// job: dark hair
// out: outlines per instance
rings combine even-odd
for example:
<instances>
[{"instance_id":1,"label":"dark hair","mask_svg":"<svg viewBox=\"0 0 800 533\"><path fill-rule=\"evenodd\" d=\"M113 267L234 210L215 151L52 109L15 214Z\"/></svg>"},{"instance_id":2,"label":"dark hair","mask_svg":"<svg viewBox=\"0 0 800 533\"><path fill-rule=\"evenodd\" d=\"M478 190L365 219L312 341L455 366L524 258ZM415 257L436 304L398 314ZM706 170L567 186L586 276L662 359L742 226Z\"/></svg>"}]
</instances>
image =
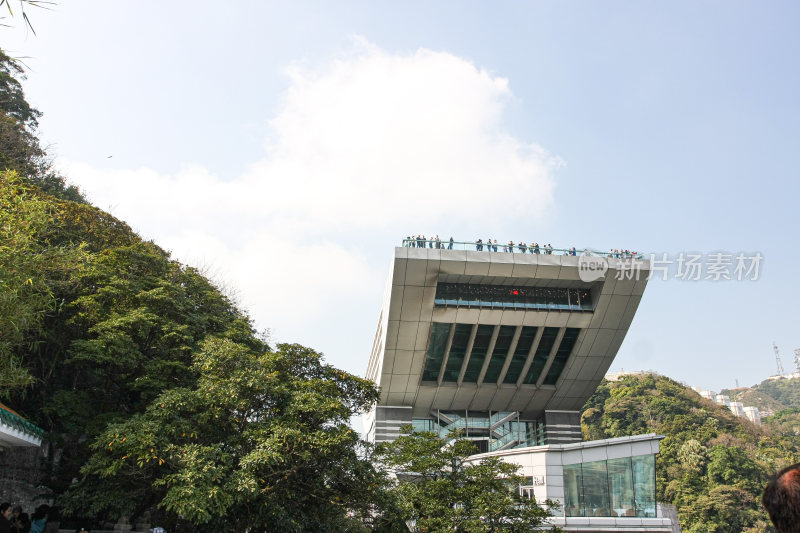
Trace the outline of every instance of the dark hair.
<instances>
[{"instance_id":1,"label":"dark hair","mask_svg":"<svg viewBox=\"0 0 800 533\"><path fill-rule=\"evenodd\" d=\"M33 520L38 520L46 517L48 513L50 507L46 504L40 504L36 509L34 513L31 518Z\"/></svg>"},{"instance_id":2,"label":"dark hair","mask_svg":"<svg viewBox=\"0 0 800 533\"><path fill-rule=\"evenodd\" d=\"M2 502L4 503L0 504L0 514L5 513L5 511L11 507L11 504L8 502Z\"/></svg>"},{"instance_id":3,"label":"dark hair","mask_svg":"<svg viewBox=\"0 0 800 533\"><path fill-rule=\"evenodd\" d=\"M763 495L762 502L768 513L778 533L800 533L800 462L781 470L771 480L766 487Z\"/></svg>"},{"instance_id":4,"label":"dark hair","mask_svg":"<svg viewBox=\"0 0 800 533\"><path fill-rule=\"evenodd\" d=\"M47 516L48 522L52 521L55 522L60 520L60 515L59 508L55 506L51 507L50 507L48 513L47 511Z\"/></svg>"}]
</instances>

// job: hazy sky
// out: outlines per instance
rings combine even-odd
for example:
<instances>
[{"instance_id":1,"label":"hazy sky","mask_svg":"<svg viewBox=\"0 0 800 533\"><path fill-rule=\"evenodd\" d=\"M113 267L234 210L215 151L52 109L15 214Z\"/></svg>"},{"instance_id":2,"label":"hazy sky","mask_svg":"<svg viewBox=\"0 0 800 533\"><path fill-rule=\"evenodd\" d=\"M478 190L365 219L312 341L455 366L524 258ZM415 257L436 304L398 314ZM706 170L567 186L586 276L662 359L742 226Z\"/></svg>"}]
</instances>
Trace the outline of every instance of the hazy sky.
<instances>
[{"instance_id":1,"label":"hazy sky","mask_svg":"<svg viewBox=\"0 0 800 533\"><path fill-rule=\"evenodd\" d=\"M800 118L799 5L795 2L411 2L64 1L49 11L28 8L37 36L21 27L3 28L1 46L31 68L25 86L29 101L44 112L39 132L60 166L97 206L108 210L188 264L204 266L216 280L238 291L241 303L276 340L303 343L325 353L331 364L364 375L393 248L408 234L550 243L556 247L625 248L677 257L681 252L763 255L758 281L652 280L612 370L650 369L711 390L756 383L776 372L772 340L781 348L784 368L792 369L792 350L800 348L799 311L791 295L797 290Z\"/></svg>"}]
</instances>

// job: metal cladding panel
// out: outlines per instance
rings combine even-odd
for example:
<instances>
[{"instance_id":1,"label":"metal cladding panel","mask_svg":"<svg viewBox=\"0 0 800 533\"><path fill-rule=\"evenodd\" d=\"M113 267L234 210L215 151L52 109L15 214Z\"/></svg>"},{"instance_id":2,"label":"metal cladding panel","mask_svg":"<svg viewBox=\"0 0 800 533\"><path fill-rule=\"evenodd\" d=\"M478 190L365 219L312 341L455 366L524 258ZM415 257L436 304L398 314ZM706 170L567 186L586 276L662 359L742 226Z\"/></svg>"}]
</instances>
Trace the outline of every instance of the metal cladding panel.
<instances>
[{"instance_id":1,"label":"metal cladding panel","mask_svg":"<svg viewBox=\"0 0 800 533\"><path fill-rule=\"evenodd\" d=\"M496 390L492 403L494 408L491 410L506 411L509 404L516 394L518 389L514 386L501 386Z\"/></svg>"},{"instance_id":2,"label":"metal cladding panel","mask_svg":"<svg viewBox=\"0 0 800 533\"><path fill-rule=\"evenodd\" d=\"M405 398L405 393L391 393L391 392L387 394L386 405L401 406Z\"/></svg>"},{"instance_id":3,"label":"metal cladding panel","mask_svg":"<svg viewBox=\"0 0 800 533\"><path fill-rule=\"evenodd\" d=\"M413 406L413 410L414 416L428 416L432 408L433 402L436 395L436 387L421 386L418 390Z\"/></svg>"},{"instance_id":4,"label":"metal cladding panel","mask_svg":"<svg viewBox=\"0 0 800 533\"><path fill-rule=\"evenodd\" d=\"M471 309L459 308L457 314L457 318L456 322L464 324L474 324L478 322L480 316L481 310L477 309Z\"/></svg>"},{"instance_id":5,"label":"metal cladding panel","mask_svg":"<svg viewBox=\"0 0 800 533\"><path fill-rule=\"evenodd\" d=\"M464 271L464 275L471 276L487 276L489 273L489 268L490 264L488 254L477 252L467 252L468 258Z\"/></svg>"},{"instance_id":6,"label":"metal cladding panel","mask_svg":"<svg viewBox=\"0 0 800 533\"><path fill-rule=\"evenodd\" d=\"M550 327L566 327L569 317L569 313L559 312L548 312L546 320L544 325Z\"/></svg>"},{"instance_id":7,"label":"metal cladding panel","mask_svg":"<svg viewBox=\"0 0 800 533\"><path fill-rule=\"evenodd\" d=\"M598 369L602 361L602 358L588 357L580 357L580 364L576 365L578 370L575 376L575 379L586 380L594 380Z\"/></svg>"},{"instance_id":8,"label":"metal cladding panel","mask_svg":"<svg viewBox=\"0 0 800 533\"><path fill-rule=\"evenodd\" d=\"M405 285L405 280L407 264L407 259L395 259L392 270L392 285Z\"/></svg>"},{"instance_id":9,"label":"metal cladding panel","mask_svg":"<svg viewBox=\"0 0 800 533\"><path fill-rule=\"evenodd\" d=\"M392 374L410 374L413 358L413 351L407 350L395 350L394 359L394 363L392 369Z\"/></svg>"},{"instance_id":10,"label":"metal cladding panel","mask_svg":"<svg viewBox=\"0 0 800 533\"><path fill-rule=\"evenodd\" d=\"M575 328L584 329L588 328L591 322L592 315L589 313L569 313L567 321L566 326Z\"/></svg>"},{"instance_id":11,"label":"metal cladding panel","mask_svg":"<svg viewBox=\"0 0 800 533\"><path fill-rule=\"evenodd\" d=\"M583 340L576 350L576 354L579 356L587 356L591 355L592 351L592 346L597 334L599 330L595 328L586 328L582 333Z\"/></svg>"},{"instance_id":12,"label":"metal cladding panel","mask_svg":"<svg viewBox=\"0 0 800 533\"><path fill-rule=\"evenodd\" d=\"M500 323L504 325L514 325L516 326L523 325L525 317L525 312L516 310L506 310L502 311L501 310L502 316Z\"/></svg>"},{"instance_id":13,"label":"metal cladding panel","mask_svg":"<svg viewBox=\"0 0 800 533\"><path fill-rule=\"evenodd\" d=\"M492 405L494 396L497 390L496 385L492 384L479 387L472 401L470 409L478 411L488 411L490 405Z\"/></svg>"},{"instance_id":14,"label":"metal cladding panel","mask_svg":"<svg viewBox=\"0 0 800 533\"><path fill-rule=\"evenodd\" d=\"M425 282L427 266L427 260L419 259L410 259L407 261L406 274L404 284L408 286L424 286Z\"/></svg>"},{"instance_id":15,"label":"metal cladding panel","mask_svg":"<svg viewBox=\"0 0 800 533\"><path fill-rule=\"evenodd\" d=\"M412 368L412 373L408 377L408 383L406 393L411 394L416 394L419 387L419 383L421 379L421 374L416 372Z\"/></svg>"},{"instance_id":16,"label":"metal cladding panel","mask_svg":"<svg viewBox=\"0 0 800 533\"><path fill-rule=\"evenodd\" d=\"M555 393L555 388L550 388L548 389L542 388L537 390L531 399L527 407L523 410L520 410L525 414L532 414L535 416L539 415L544 412L545 408Z\"/></svg>"},{"instance_id":17,"label":"metal cladding panel","mask_svg":"<svg viewBox=\"0 0 800 533\"><path fill-rule=\"evenodd\" d=\"M427 262L426 275L425 273L424 284L426 286L431 286L435 287L437 283L439 274L439 266L440 262L438 258L435 260L430 260ZM434 250L437 254L438 256L438 251Z\"/></svg>"},{"instance_id":18,"label":"metal cladding panel","mask_svg":"<svg viewBox=\"0 0 800 533\"><path fill-rule=\"evenodd\" d=\"M614 329L620 326L620 321L627 306L630 296L628 295L618 295L614 294L611 297L605 313L604 318L601 324L601 328Z\"/></svg>"},{"instance_id":19,"label":"metal cladding panel","mask_svg":"<svg viewBox=\"0 0 800 533\"><path fill-rule=\"evenodd\" d=\"M607 352L616 330L603 329L599 329L592 346L590 355L596 357L606 357Z\"/></svg>"},{"instance_id":20,"label":"metal cladding panel","mask_svg":"<svg viewBox=\"0 0 800 533\"><path fill-rule=\"evenodd\" d=\"M629 299L626 307L622 317L620 321L620 326L627 328L629 327L638 308L639 304L641 300L641 296L632 295Z\"/></svg>"},{"instance_id":21,"label":"metal cladding panel","mask_svg":"<svg viewBox=\"0 0 800 533\"><path fill-rule=\"evenodd\" d=\"M403 374L393 373L391 383L389 389L390 395L394 393L406 393L409 380L409 375Z\"/></svg>"},{"instance_id":22,"label":"metal cladding panel","mask_svg":"<svg viewBox=\"0 0 800 533\"><path fill-rule=\"evenodd\" d=\"M457 318L457 313L458 309L451 307L443 308L445 307L438 307L433 309L432 314L432 321L436 322L449 323L455 323Z\"/></svg>"},{"instance_id":23,"label":"metal cladding panel","mask_svg":"<svg viewBox=\"0 0 800 533\"><path fill-rule=\"evenodd\" d=\"M420 312L420 316L419 320L426 323L431 321L433 312L436 288L435 286L426 286L423 291L422 302L422 306Z\"/></svg>"},{"instance_id":24,"label":"metal cladding panel","mask_svg":"<svg viewBox=\"0 0 800 533\"><path fill-rule=\"evenodd\" d=\"M523 411L530 403L533 396L539 391L532 386L524 386L516 390L514 395L509 400L506 410L511 411Z\"/></svg>"},{"instance_id":25,"label":"metal cladding panel","mask_svg":"<svg viewBox=\"0 0 800 533\"><path fill-rule=\"evenodd\" d=\"M438 389L431 408L435 409L448 410L452 404L452 403L457 391L457 387L455 384L447 383L443 383Z\"/></svg>"},{"instance_id":26,"label":"metal cladding panel","mask_svg":"<svg viewBox=\"0 0 800 533\"><path fill-rule=\"evenodd\" d=\"M399 320L401 314L403 291L404 293L404 286L392 286L388 314L388 320Z\"/></svg>"},{"instance_id":27,"label":"metal cladding panel","mask_svg":"<svg viewBox=\"0 0 800 533\"><path fill-rule=\"evenodd\" d=\"M487 324L496 325L501 323L503 314L502 310L485 309L481 309L480 311L478 323L483 324Z\"/></svg>"},{"instance_id":28,"label":"metal cladding panel","mask_svg":"<svg viewBox=\"0 0 800 533\"><path fill-rule=\"evenodd\" d=\"M536 275L537 265L531 256L525 256L516 260L513 266L511 275L515 278L534 278Z\"/></svg>"},{"instance_id":29,"label":"metal cladding panel","mask_svg":"<svg viewBox=\"0 0 800 533\"><path fill-rule=\"evenodd\" d=\"M412 350L415 348L417 337L417 332L419 328L419 322L415 321L400 321L396 341L396 348L400 350Z\"/></svg>"},{"instance_id":30,"label":"metal cladding panel","mask_svg":"<svg viewBox=\"0 0 800 533\"><path fill-rule=\"evenodd\" d=\"M466 252L462 252L465 257L453 257L449 251L448 253L443 255L439 265L440 270L439 275L464 275L466 266L466 262L465 258Z\"/></svg>"},{"instance_id":31,"label":"metal cladding panel","mask_svg":"<svg viewBox=\"0 0 800 533\"><path fill-rule=\"evenodd\" d=\"M630 296L634 289L634 287L637 282L635 279L621 279L616 281L616 283L614 287L613 294L617 295L621 295Z\"/></svg>"},{"instance_id":32,"label":"metal cladding panel","mask_svg":"<svg viewBox=\"0 0 800 533\"><path fill-rule=\"evenodd\" d=\"M451 410L462 410L471 409L472 402L478 390L477 386L473 384L465 384L459 387L455 395L449 408Z\"/></svg>"},{"instance_id":33,"label":"metal cladding panel","mask_svg":"<svg viewBox=\"0 0 800 533\"><path fill-rule=\"evenodd\" d=\"M402 305L400 318L404 321L412 321L419 322L422 304L423 288L414 286L406 286L403 293Z\"/></svg>"},{"instance_id":34,"label":"metal cladding panel","mask_svg":"<svg viewBox=\"0 0 800 533\"><path fill-rule=\"evenodd\" d=\"M419 325L416 337L416 342L413 349L420 351L425 351L427 347L431 326L431 322L420 322Z\"/></svg>"},{"instance_id":35,"label":"metal cladding panel","mask_svg":"<svg viewBox=\"0 0 800 533\"><path fill-rule=\"evenodd\" d=\"M385 350L395 349L397 345L398 334L400 326L400 320L389 320L387 323L386 341Z\"/></svg>"}]
</instances>

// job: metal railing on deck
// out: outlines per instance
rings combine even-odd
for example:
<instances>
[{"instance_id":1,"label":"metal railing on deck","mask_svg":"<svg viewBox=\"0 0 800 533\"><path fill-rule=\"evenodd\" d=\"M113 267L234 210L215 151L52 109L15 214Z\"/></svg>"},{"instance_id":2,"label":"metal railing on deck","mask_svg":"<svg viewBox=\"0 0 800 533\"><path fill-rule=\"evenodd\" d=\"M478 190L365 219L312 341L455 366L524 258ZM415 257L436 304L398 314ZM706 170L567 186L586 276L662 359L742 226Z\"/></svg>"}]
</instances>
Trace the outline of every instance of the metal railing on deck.
<instances>
[{"instance_id":1,"label":"metal railing on deck","mask_svg":"<svg viewBox=\"0 0 800 533\"><path fill-rule=\"evenodd\" d=\"M587 254L597 256L620 258L629 258L644 259L644 254L635 251L621 250L599 251L586 248L580 249L574 248L555 248L548 245L537 245L524 243L501 243L477 241L460 241L414 238L407 238L402 240L402 247L453 250L462 250L507 253L525 253L545 255L557 255L578 256Z\"/></svg>"}]
</instances>

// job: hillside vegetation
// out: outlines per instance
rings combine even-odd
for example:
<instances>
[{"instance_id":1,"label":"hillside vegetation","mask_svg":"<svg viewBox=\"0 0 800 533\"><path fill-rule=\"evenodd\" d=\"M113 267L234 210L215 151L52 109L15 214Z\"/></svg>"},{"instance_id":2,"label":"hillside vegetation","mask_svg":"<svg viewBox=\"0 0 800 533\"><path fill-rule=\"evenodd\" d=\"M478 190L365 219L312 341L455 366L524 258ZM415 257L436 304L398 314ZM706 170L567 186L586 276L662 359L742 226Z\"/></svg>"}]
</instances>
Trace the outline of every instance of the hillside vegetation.
<instances>
[{"instance_id":1,"label":"hillside vegetation","mask_svg":"<svg viewBox=\"0 0 800 533\"><path fill-rule=\"evenodd\" d=\"M586 439L611 438L652 432L664 435L658 460L657 487L659 501L676 504L684 531L692 533L738 533L744 531L770 531L769 519L760 506L760 498L769 476L784 466L800 461L800 411L784 411L765 421L761 428L744 419L735 416L727 409L703 398L692 390L668 378L654 375L626 376L615 382L604 381L585 405L582 416L582 428Z\"/></svg>"},{"instance_id":2,"label":"hillside vegetation","mask_svg":"<svg viewBox=\"0 0 800 533\"><path fill-rule=\"evenodd\" d=\"M766 380L751 388L737 389L729 391L723 390L722 394L728 394L731 398L741 402L745 405L752 405L759 408L759 410L776 413L786 409L800 409L800 379L779 379L775 380Z\"/></svg>"}]
</instances>

